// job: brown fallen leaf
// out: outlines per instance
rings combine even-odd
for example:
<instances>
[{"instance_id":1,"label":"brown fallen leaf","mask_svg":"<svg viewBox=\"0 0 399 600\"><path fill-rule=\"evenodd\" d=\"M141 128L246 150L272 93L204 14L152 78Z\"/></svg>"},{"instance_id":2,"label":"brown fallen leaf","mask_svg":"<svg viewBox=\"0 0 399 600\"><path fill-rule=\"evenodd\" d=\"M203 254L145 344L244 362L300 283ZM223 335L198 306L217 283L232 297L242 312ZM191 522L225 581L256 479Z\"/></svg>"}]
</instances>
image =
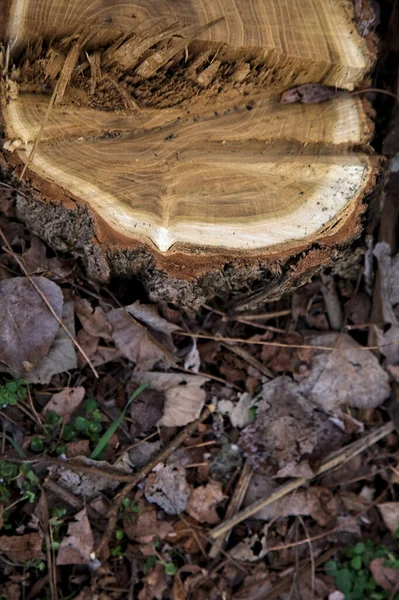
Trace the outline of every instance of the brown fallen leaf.
<instances>
[{"instance_id":1,"label":"brown fallen leaf","mask_svg":"<svg viewBox=\"0 0 399 600\"><path fill-rule=\"evenodd\" d=\"M64 329L60 327L54 339L48 352L35 368L33 368L28 374L24 375L25 381L32 383L48 384L54 375L77 368L77 353L75 345ZM64 301L62 312L62 321L65 326L73 337L75 337L75 318L73 301Z\"/></svg>"},{"instance_id":2,"label":"brown fallen leaf","mask_svg":"<svg viewBox=\"0 0 399 600\"><path fill-rule=\"evenodd\" d=\"M75 515L73 522L69 523L67 533L60 543L56 564L59 566L69 564L89 564L94 545L94 540L90 525L85 508Z\"/></svg>"},{"instance_id":3,"label":"brown fallen leaf","mask_svg":"<svg viewBox=\"0 0 399 600\"><path fill-rule=\"evenodd\" d=\"M130 406L130 416L132 420L132 424L130 429L133 437L146 432L157 424L157 423L163 416L166 397L164 392L151 389L145 389L132 403ZM127 393L129 398L134 390L129 388L128 385Z\"/></svg>"},{"instance_id":4,"label":"brown fallen leaf","mask_svg":"<svg viewBox=\"0 0 399 600\"><path fill-rule=\"evenodd\" d=\"M389 567L384 566L386 561L386 558L376 558L371 561L369 567L375 580L377 584L385 590L389 592L399 591L399 570Z\"/></svg>"},{"instance_id":5,"label":"brown fallen leaf","mask_svg":"<svg viewBox=\"0 0 399 600\"><path fill-rule=\"evenodd\" d=\"M152 369L157 364L166 366L170 364L171 355L168 349L161 346L150 334L145 327L135 322L123 308L111 310L108 314L108 319L112 326L112 336L119 351L127 358L135 363L136 367L136 372L144 372Z\"/></svg>"},{"instance_id":6,"label":"brown fallen leaf","mask_svg":"<svg viewBox=\"0 0 399 600\"><path fill-rule=\"evenodd\" d=\"M61 277L66 277L70 276L74 269L76 263L72 260L61 259L57 257L47 258L47 248L43 241L36 236L32 235L30 241L30 246L22 255L25 268L30 275L37 274L47 273L50 275L57 275Z\"/></svg>"},{"instance_id":7,"label":"brown fallen leaf","mask_svg":"<svg viewBox=\"0 0 399 600\"><path fill-rule=\"evenodd\" d=\"M158 425L167 427L178 426L183 426L198 418L205 403L206 395L202 387L208 380L207 377L196 375L175 374L169 373L141 373L140 376L136 376L132 379L137 383L149 383L150 389L154 389L161 392L165 392L166 398L163 417L159 420Z\"/></svg>"},{"instance_id":8,"label":"brown fallen leaf","mask_svg":"<svg viewBox=\"0 0 399 600\"><path fill-rule=\"evenodd\" d=\"M60 392L53 395L52 397L42 410L43 415L50 411L54 411L58 415L62 417L65 424L69 422L73 414L83 400L85 395L85 389L81 386L73 388L65 388Z\"/></svg>"},{"instance_id":9,"label":"brown fallen leaf","mask_svg":"<svg viewBox=\"0 0 399 600\"><path fill-rule=\"evenodd\" d=\"M181 328L175 324L168 321L159 315L157 306L152 304L141 304L138 299L136 302L124 308L134 317L156 331L169 334L175 332Z\"/></svg>"},{"instance_id":10,"label":"brown fallen leaf","mask_svg":"<svg viewBox=\"0 0 399 600\"><path fill-rule=\"evenodd\" d=\"M99 337L108 340L112 340L112 325L107 321L107 316L103 309L98 305L94 309L88 300L79 298L75 300L75 311L84 330L90 335L94 337Z\"/></svg>"},{"instance_id":11,"label":"brown fallen leaf","mask_svg":"<svg viewBox=\"0 0 399 600\"><path fill-rule=\"evenodd\" d=\"M216 524L220 522L220 518L216 511L218 504L228 497L223 494L221 483L213 481L204 486L200 486L194 489L192 492L185 511L192 517L201 523Z\"/></svg>"},{"instance_id":12,"label":"brown fallen leaf","mask_svg":"<svg viewBox=\"0 0 399 600\"><path fill-rule=\"evenodd\" d=\"M172 525L164 520L157 520L157 514L158 510L154 505L150 505L141 498L137 503L138 507L138 511L136 520L124 520L123 527L125 533L129 539L134 540L142 544L150 544L156 539L164 539L173 532Z\"/></svg>"},{"instance_id":13,"label":"brown fallen leaf","mask_svg":"<svg viewBox=\"0 0 399 600\"><path fill-rule=\"evenodd\" d=\"M144 587L140 591L138 595L138 600L162 600L164 593L168 587L167 577L165 571L164 565L157 563L154 567L143 579Z\"/></svg>"},{"instance_id":14,"label":"brown fallen leaf","mask_svg":"<svg viewBox=\"0 0 399 600\"><path fill-rule=\"evenodd\" d=\"M399 502L387 502L376 505L383 519L385 524L391 533L395 535L398 529L399 523Z\"/></svg>"},{"instance_id":15,"label":"brown fallen leaf","mask_svg":"<svg viewBox=\"0 0 399 600\"><path fill-rule=\"evenodd\" d=\"M16 277L0 282L0 321L2 325L0 331L0 361L4 363L13 374L21 376L28 372L41 361L48 352L53 341L59 329L59 324L29 280L23 277ZM32 277L32 279L45 296L60 319L62 314L63 298L61 290L57 284L43 277Z\"/></svg>"},{"instance_id":16,"label":"brown fallen leaf","mask_svg":"<svg viewBox=\"0 0 399 600\"><path fill-rule=\"evenodd\" d=\"M149 474L146 481L144 494L148 502L155 503L159 506L168 514L179 514L185 510L191 493L191 486L186 482L185 468L175 465L165 465L161 463L155 467L154 471Z\"/></svg>"},{"instance_id":17,"label":"brown fallen leaf","mask_svg":"<svg viewBox=\"0 0 399 600\"><path fill-rule=\"evenodd\" d=\"M42 544L43 540L41 535L37 531L23 535L17 536L0 536L0 544L1 552L7 556L11 560L17 562L25 561L35 559L41 559L45 557L42 551Z\"/></svg>"},{"instance_id":18,"label":"brown fallen leaf","mask_svg":"<svg viewBox=\"0 0 399 600\"><path fill-rule=\"evenodd\" d=\"M389 376L379 363L377 357L370 351L362 349L360 345L348 335L329 332L311 336L308 342L313 345L319 345L333 348L333 351L319 350L314 350L312 357L308 375L299 382L298 391L314 404L326 412L330 412L339 407L348 406L364 409L379 406L390 394Z\"/></svg>"}]
</instances>

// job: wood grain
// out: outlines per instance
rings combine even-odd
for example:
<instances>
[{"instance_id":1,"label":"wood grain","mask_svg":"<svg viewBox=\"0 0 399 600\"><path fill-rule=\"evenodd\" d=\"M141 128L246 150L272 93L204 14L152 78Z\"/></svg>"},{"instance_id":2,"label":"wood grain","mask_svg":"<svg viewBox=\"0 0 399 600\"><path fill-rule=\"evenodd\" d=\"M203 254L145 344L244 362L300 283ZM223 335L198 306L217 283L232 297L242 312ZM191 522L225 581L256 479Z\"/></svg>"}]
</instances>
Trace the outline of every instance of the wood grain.
<instances>
[{"instance_id":1,"label":"wood grain","mask_svg":"<svg viewBox=\"0 0 399 600\"><path fill-rule=\"evenodd\" d=\"M340 235L340 229L347 229L375 176L376 166L368 152L360 153L354 149L367 148L373 129L367 105L357 96L345 95L320 104L280 104L281 91L292 85L315 82L351 90L365 77L375 58L369 42L357 34L351 3L339 0L120 0L115 4L106 0L1 0L0 7L8 16L5 39L10 45L14 60L2 82L2 110L7 150L24 165L28 160L29 173L85 204L114 231L113 240L137 240L163 253L230 250L244 254L294 252L306 244ZM57 80L63 83L47 121L44 117ZM30 154L40 130L40 144Z\"/></svg>"}]
</instances>

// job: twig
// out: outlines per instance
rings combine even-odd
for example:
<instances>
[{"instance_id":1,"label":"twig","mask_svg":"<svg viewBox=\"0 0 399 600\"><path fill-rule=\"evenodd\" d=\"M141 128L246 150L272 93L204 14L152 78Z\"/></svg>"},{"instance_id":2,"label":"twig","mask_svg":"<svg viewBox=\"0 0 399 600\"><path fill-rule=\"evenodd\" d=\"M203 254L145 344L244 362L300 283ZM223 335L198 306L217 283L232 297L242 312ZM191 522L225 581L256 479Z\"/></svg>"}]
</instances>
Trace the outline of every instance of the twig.
<instances>
[{"instance_id":1,"label":"twig","mask_svg":"<svg viewBox=\"0 0 399 600\"><path fill-rule=\"evenodd\" d=\"M138 472L132 478L115 497L111 507L107 513L108 521L106 530L99 543L95 551L98 557L100 556L109 543L117 523L120 505L134 487L141 481L160 463L164 463L183 442L190 438L199 425L215 410L213 404L205 407L200 417L185 427L168 445L168 446Z\"/></svg>"},{"instance_id":2,"label":"twig","mask_svg":"<svg viewBox=\"0 0 399 600\"><path fill-rule=\"evenodd\" d=\"M324 461L316 474L311 478L302 477L291 481L279 488L267 498L260 499L243 510L233 517L228 519L220 525L213 529L209 534L210 538L214 540L229 531L244 520L253 516L256 512L286 496L289 493L312 481L324 473L356 456L380 440L385 437L395 429L393 423L389 422L367 435L349 445L341 451L334 453Z\"/></svg>"},{"instance_id":3,"label":"twig","mask_svg":"<svg viewBox=\"0 0 399 600\"><path fill-rule=\"evenodd\" d=\"M75 346L86 360L96 378L100 377L99 376L95 368L84 350L70 332L63 322L58 316L51 305L47 298L34 281L26 269L23 263L16 253L14 253L1 227L0 228L0 235L4 242L8 251L14 258L23 272L42 299L55 319L64 330Z\"/></svg>"},{"instance_id":4,"label":"twig","mask_svg":"<svg viewBox=\"0 0 399 600\"><path fill-rule=\"evenodd\" d=\"M273 372L264 365L253 356L245 349L238 346L226 343L221 344L230 351L238 356L248 363L257 370L268 378L273 380L274 376Z\"/></svg>"},{"instance_id":5,"label":"twig","mask_svg":"<svg viewBox=\"0 0 399 600\"><path fill-rule=\"evenodd\" d=\"M247 462L245 462L241 471L239 479L236 486L232 497L226 512L226 518L228 519L237 513L240 507L247 491L252 475L252 469ZM209 551L209 557L214 560L220 553L225 545L228 541L230 534L230 530L227 533L215 541Z\"/></svg>"},{"instance_id":6,"label":"twig","mask_svg":"<svg viewBox=\"0 0 399 600\"><path fill-rule=\"evenodd\" d=\"M333 346L329 346L306 344L292 344L273 341L257 340L238 338L215 336L200 334L180 330L173 332L173 334L200 339L213 340L221 343L225 342L230 343L241 343L251 345L256 345L276 347L306 349L320 350L332 352L333 351L339 352L348 351L353 351L353 347L349 347L337 348ZM373 350L378 350L384 347L389 346L399 345L399 339L386 344L376 345L361 346L356 349L360 351Z\"/></svg>"}]
</instances>

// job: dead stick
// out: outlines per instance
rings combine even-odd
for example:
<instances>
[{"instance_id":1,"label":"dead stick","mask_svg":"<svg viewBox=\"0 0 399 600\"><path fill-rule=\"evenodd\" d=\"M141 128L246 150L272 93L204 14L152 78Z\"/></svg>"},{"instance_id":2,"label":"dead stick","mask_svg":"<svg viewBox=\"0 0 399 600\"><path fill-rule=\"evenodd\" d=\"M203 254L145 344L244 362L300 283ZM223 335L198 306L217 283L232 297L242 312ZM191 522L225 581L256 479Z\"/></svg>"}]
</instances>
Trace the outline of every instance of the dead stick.
<instances>
[{"instance_id":1,"label":"dead stick","mask_svg":"<svg viewBox=\"0 0 399 600\"><path fill-rule=\"evenodd\" d=\"M108 544L111 538L117 523L120 505L134 487L141 481L160 463L164 463L177 449L184 441L188 440L197 428L199 424L203 422L215 409L213 405L208 405L203 411L200 417L185 427L168 445L168 446L138 472L132 478L115 497L111 507L107 513L108 521L106 530L99 543L95 551L97 556L100 556L103 551Z\"/></svg>"},{"instance_id":2,"label":"dead stick","mask_svg":"<svg viewBox=\"0 0 399 600\"><path fill-rule=\"evenodd\" d=\"M226 513L226 518L228 519L232 517L236 514L240 507L247 491L252 475L252 469L247 462L245 462L241 471L240 476ZM209 558L214 559L218 556L229 539L230 531L215 541L209 551Z\"/></svg>"},{"instance_id":3,"label":"dead stick","mask_svg":"<svg viewBox=\"0 0 399 600\"><path fill-rule=\"evenodd\" d=\"M279 500L291 492L312 481L329 470L338 466L361 453L366 449L385 437L394 430L393 422L389 422L369 434L347 446L342 450L331 455L321 466L316 475L309 478L302 477L291 481L279 488L267 498L260 499L243 510L236 515L215 528L209 533L209 537L214 540L229 531L244 520L251 517L257 512L267 506Z\"/></svg>"},{"instance_id":4,"label":"dead stick","mask_svg":"<svg viewBox=\"0 0 399 600\"><path fill-rule=\"evenodd\" d=\"M23 272L42 299L52 314L59 324L64 330L75 346L86 360L94 374L97 379L99 377L98 373L83 349L80 345L75 339L68 329L56 313L48 300L44 294L33 280L26 269L23 263L18 256L13 251L1 227L0 228L0 235L4 242L8 251L14 258Z\"/></svg>"},{"instance_id":5,"label":"dead stick","mask_svg":"<svg viewBox=\"0 0 399 600\"><path fill-rule=\"evenodd\" d=\"M336 352L353 351L353 347L348 347L338 348L334 346L329 346L306 344L292 344L280 342L227 337L200 334L179 330L178 330L171 333L178 335L200 339L213 340L221 343L225 342L230 343L241 343L251 345L255 345L275 347L321 350L332 352ZM379 345L359 346L358 351L378 350L384 347L399 345L399 338L389 343Z\"/></svg>"}]
</instances>

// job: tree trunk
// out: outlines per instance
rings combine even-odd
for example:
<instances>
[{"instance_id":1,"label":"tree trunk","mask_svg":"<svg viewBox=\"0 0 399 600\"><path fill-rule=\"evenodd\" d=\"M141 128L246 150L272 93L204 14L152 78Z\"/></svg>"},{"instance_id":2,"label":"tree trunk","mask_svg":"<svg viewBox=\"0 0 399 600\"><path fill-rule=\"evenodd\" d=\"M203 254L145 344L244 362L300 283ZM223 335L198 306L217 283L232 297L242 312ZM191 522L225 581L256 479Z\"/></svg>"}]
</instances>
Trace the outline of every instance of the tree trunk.
<instances>
[{"instance_id":1,"label":"tree trunk","mask_svg":"<svg viewBox=\"0 0 399 600\"><path fill-rule=\"evenodd\" d=\"M22 180L17 203L18 215L53 246L83 256L91 275L104 280L111 274L140 276L153 298L197 305L218 290L248 290L266 286L268 297L276 297L330 262L359 232L364 200L373 188L379 164L368 146L373 129L367 102L349 92L363 83L375 60L373 35L365 38L358 34L353 6L349 0L120 0L114 3L107 0L0 0L2 50L0 58L2 73L3 174ZM280 103L283 91L309 82L346 90L323 103Z\"/></svg>"}]
</instances>

